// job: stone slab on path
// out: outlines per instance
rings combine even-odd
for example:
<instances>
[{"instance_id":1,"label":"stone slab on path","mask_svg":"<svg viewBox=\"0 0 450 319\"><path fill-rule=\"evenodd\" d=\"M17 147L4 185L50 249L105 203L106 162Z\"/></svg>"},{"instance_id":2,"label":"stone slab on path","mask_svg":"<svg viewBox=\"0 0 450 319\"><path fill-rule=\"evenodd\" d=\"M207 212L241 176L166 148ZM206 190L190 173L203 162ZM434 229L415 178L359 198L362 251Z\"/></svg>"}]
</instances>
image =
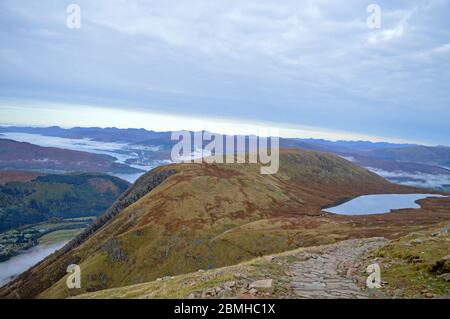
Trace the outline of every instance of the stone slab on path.
<instances>
[{"instance_id":1,"label":"stone slab on path","mask_svg":"<svg viewBox=\"0 0 450 319\"><path fill-rule=\"evenodd\" d=\"M360 288L352 279L352 270L357 268L360 263L363 256L370 251L381 247L387 244L387 240L382 238L349 240L333 245L328 246L319 253L300 253L296 256L305 260L292 263L289 270L292 274L291 279L291 286L294 296L307 299L314 298L335 298L342 299L369 298L368 292Z\"/></svg>"}]
</instances>

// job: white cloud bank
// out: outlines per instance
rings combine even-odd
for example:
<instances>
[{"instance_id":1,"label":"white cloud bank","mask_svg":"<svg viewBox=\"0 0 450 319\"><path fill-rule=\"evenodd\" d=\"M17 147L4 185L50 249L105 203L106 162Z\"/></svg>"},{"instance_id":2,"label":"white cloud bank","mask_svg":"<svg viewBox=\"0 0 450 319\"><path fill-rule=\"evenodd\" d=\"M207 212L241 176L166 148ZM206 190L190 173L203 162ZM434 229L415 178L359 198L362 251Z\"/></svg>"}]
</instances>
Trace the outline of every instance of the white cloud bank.
<instances>
[{"instance_id":1,"label":"white cloud bank","mask_svg":"<svg viewBox=\"0 0 450 319\"><path fill-rule=\"evenodd\" d=\"M445 185L450 185L450 174L448 175L439 174L439 175L428 174L416 172L417 173L410 173L401 171L397 171L391 172L380 169L370 167L366 167L371 171L389 180L392 180L400 184L425 188L439 188Z\"/></svg>"}]
</instances>

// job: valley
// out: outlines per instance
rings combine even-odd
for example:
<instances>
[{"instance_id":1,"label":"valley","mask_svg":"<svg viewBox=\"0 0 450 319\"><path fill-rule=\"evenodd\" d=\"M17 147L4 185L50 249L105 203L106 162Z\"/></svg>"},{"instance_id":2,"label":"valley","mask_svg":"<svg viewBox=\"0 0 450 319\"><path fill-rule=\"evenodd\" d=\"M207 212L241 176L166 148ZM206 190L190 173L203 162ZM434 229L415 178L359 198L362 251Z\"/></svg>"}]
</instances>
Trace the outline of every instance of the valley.
<instances>
[{"instance_id":1,"label":"valley","mask_svg":"<svg viewBox=\"0 0 450 319\"><path fill-rule=\"evenodd\" d=\"M169 278L202 269L207 270L241 264L260 256L282 253L294 249L327 245L353 239L382 237L386 240L394 240L413 232L421 231L450 219L450 201L442 186L434 187L433 180L446 175L446 169L423 163L406 163L384 158L368 157L367 153L382 149L412 148L412 145L331 142L281 139L280 144L286 148L280 150L280 170L276 175L264 176L260 175L260 164L170 164L167 156L173 143L167 133L159 133L140 130L136 136L127 130L112 130L117 134L109 135L108 129L79 129L75 131L60 129L33 129L16 132L11 127L3 136L19 140L18 145L40 149L44 152L23 153L38 159L54 146L62 147L60 153L66 151L104 158L109 164L139 170L133 173L126 170L109 170L108 174L122 177L135 182L132 186L112 176L91 174L90 169L104 171L104 166L77 166L90 173L51 174L60 164L49 161L47 168L37 167L35 171L6 170L0 173L0 196L5 206L0 210L0 226L5 227L1 237L4 260L34 254L34 249L62 244L59 250L6 285L0 292L0 297L43 298L61 298L153 281L159 278ZM326 209L360 197L381 196L414 196L410 204L399 205L395 199L382 210L370 212L369 204L360 204L361 214L335 214ZM363 160L371 165L393 170L392 176L400 176L398 169L409 169L416 174L426 172L430 189L418 188L408 179L395 181L400 184L393 184L373 172L378 170L372 167L368 170L355 164ZM65 288L65 269L69 263L78 263L83 270L83 288L75 291ZM442 185L447 183L445 176Z\"/></svg>"},{"instance_id":2,"label":"valley","mask_svg":"<svg viewBox=\"0 0 450 319\"><path fill-rule=\"evenodd\" d=\"M18 254L7 260L0 263L0 287L5 285L16 277L16 276L37 264L42 260L62 247L67 243L67 239L63 241L58 241L51 244L40 244L32 247Z\"/></svg>"},{"instance_id":3,"label":"valley","mask_svg":"<svg viewBox=\"0 0 450 319\"><path fill-rule=\"evenodd\" d=\"M204 269L218 268L244 262L259 256L281 253L295 248L330 244L349 239L383 237L391 240L450 220L450 199L446 197L419 199L420 209L393 210L390 214L354 216L336 215L323 212L321 208L344 199L366 194L390 194L428 193L420 189L392 184L370 172L334 155L303 150L282 150L280 154L280 170L277 174L268 176L259 175L259 164L173 164L156 168L142 177L93 225L63 248L17 278L1 290L0 295L6 297L14 295L22 297L61 298L112 288L142 283ZM65 287L65 268L72 262L78 263L83 270L83 287L75 291Z\"/></svg>"},{"instance_id":4,"label":"valley","mask_svg":"<svg viewBox=\"0 0 450 319\"><path fill-rule=\"evenodd\" d=\"M0 263L1 274L0 281L4 285L10 277L24 271L39 261L38 257L46 257L45 251L53 252L55 247L62 248L61 243L66 243L95 221L98 215L102 214L129 185L126 181L108 175L96 174L50 174L21 171L2 171L0 175ZM13 267L15 262L28 267Z\"/></svg>"},{"instance_id":5,"label":"valley","mask_svg":"<svg viewBox=\"0 0 450 319\"><path fill-rule=\"evenodd\" d=\"M0 263L7 260L16 255L43 242L47 244L52 244L59 241L71 239L93 222L97 218L93 216L93 217L72 218L65 219L57 218L44 222L20 227L0 233Z\"/></svg>"},{"instance_id":6,"label":"valley","mask_svg":"<svg viewBox=\"0 0 450 319\"><path fill-rule=\"evenodd\" d=\"M14 140L4 139L0 139L0 170L17 171L17 170L34 171L46 173L88 172L93 173L134 173L143 171L121 163L116 163L114 157L103 154L98 154L52 147L45 147L32 144L25 142L18 142Z\"/></svg>"},{"instance_id":7,"label":"valley","mask_svg":"<svg viewBox=\"0 0 450 319\"><path fill-rule=\"evenodd\" d=\"M108 175L84 173L86 174L50 174L43 176L39 176L28 182L18 182L12 181L0 186L0 232L26 225L34 224L55 219L97 216L101 214L113 203L116 198L128 188L130 184L123 180Z\"/></svg>"}]
</instances>

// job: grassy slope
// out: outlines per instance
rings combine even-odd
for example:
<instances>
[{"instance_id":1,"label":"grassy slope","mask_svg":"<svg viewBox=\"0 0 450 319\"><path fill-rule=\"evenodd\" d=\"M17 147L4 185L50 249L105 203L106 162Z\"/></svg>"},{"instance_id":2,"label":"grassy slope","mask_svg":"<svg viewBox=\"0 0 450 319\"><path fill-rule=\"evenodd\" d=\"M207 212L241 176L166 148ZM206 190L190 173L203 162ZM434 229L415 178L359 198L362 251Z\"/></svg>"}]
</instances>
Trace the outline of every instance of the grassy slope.
<instances>
[{"instance_id":1,"label":"grassy slope","mask_svg":"<svg viewBox=\"0 0 450 319\"><path fill-rule=\"evenodd\" d=\"M436 216L449 218L448 203L441 199L432 208L433 212L424 212L417 223L405 223L405 212L400 215L352 218L323 214L319 208L341 199L369 193L388 193L411 192L410 188L392 185L374 174L336 156L305 151L288 151L281 152L280 173L269 176L259 174L259 166L239 164L226 165L186 164L156 168L151 174L174 168L179 172L170 177L154 190L124 210L85 242L62 256L51 257L17 280L0 294L7 297L17 293L21 296L66 297L70 295L150 281L162 276L173 275L234 264L266 254L280 252L299 247L330 243L343 239L373 236L373 232L388 236L398 236L405 233L405 224L410 229L435 222ZM65 267L75 261L82 269L83 290L79 291L68 291L65 287ZM44 289L54 282L50 288Z\"/></svg>"},{"instance_id":2,"label":"grassy slope","mask_svg":"<svg viewBox=\"0 0 450 319\"><path fill-rule=\"evenodd\" d=\"M362 266L358 274L358 279L362 289L367 275L365 271L366 266L375 262L380 264L382 272L383 287L378 291L378 295L382 297L413 298L423 298L426 292L430 292L436 297L450 295L450 283L440 276L442 272L448 272L450 267L449 260L440 267L440 261L450 254L450 236L448 232L442 232L449 223L445 223L439 228L432 228L425 231L416 232L391 241L384 247L370 253L361 264ZM169 277L147 283L116 288L81 295L76 298L90 299L121 298L185 298L194 293L198 296L203 291L243 278L250 282L271 277L274 281L273 291L266 297L275 298L288 298L293 297L290 287L290 276L289 265L297 261L300 252L321 253L323 245L306 248L302 248L270 256L270 258L260 257L239 264L212 270L185 274L173 277ZM223 297L239 297L239 289L231 289ZM419 244L411 244L411 242L418 239L423 242ZM440 234L434 237L429 234Z\"/></svg>"},{"instance_id":3,"label":"grassy slope","mask_svg":"<svg viewBox=\"0 0 450 319\"><path fill-rule=\"evenodd\" d=\"M393 241L388 245L374 252L369 258L377 258L377 262L382 266L382 280L388 283L384 288L386 294L401 297L422 297L427 293L439 296L450 296L450 282L446 282L442 276L444 273L450 274L450 235L448 231L449 223L442 223L441 228L434 228L412 233L399 239Z\"/></svg>"},{"instance_id":4,"label":"grassy slope","mask_svg":"<svg viewBox=\"0 0 450 319\"><path fill-rule=\"evenodd\" d=\"M256 280L263 279L267 276L271 278L276 278L274 291L272 297L278 297L278 293L282 293L287 289L279 284L286 280L284 273L287 269L286 264L280 265L277 263L272 263L262 257L258 257L236 265L228 266L215 269L184 274L172 277L168 277L146 283L122 287L103 290L91 293L83 294L76 297L83 299L113 299L166 298L187 298L191 293L200 291L218 286L226 282L237 280L236 275L241 274L247 279ZM284 253L272 256L278 261L294 252L298 250Z\"/></svg>"},{"instance_id":5,"label":"grassy slope","mask_svg":"<svg viewBox=\"0 0 450 319\"><path fill-rule=\"evenodd\" d=\"M67 241L68 241L73 238L79 234L84 230L82 229L67 229L65 230L60 230L52 232L43 236L43 237L39 238L39 244L50 245L56 243Z\"/></svg>"}]
</instances>

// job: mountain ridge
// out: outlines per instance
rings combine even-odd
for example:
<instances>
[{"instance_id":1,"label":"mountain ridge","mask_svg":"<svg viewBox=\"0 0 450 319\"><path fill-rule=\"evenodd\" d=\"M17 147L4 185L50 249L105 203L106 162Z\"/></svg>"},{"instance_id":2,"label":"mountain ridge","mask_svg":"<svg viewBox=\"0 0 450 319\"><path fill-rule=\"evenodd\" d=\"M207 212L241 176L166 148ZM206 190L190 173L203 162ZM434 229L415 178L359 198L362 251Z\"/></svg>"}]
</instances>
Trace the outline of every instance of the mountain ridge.
<instances>
[{"instance_id":1,"label":"mountain ridge","mask_svg":"<svg viewBox=\"0 0 450 319\"><path fill-rule=\"evenodd\" d=\"M349 236L363 236L364 231L349 232L349 218L322 213L321 207L343 199L368 193L411 192L420 190L391 184L380 177L341 158L329 154L298 150L282 150L280 157L280 172L273 176L261 176L258 164L172 164L154 169L145 178L167 171L176 171L148 193L119 212L80 243L51 256L19 277L0 291L0 296L7 297L19 296L27 298L41 296L60 297L152 280L165 275L172 275L200 269L214 268L242 261L267 253L278 252L300 246L308 246L320 243L330 243ZM73 292L66 289L64 279L66 267L71 263L81 264L85 284L82 291ZM379 220L376 224L377 229L392 235L393 229L382 230ZM312 235L316 232L327 232L326 236ZM365 226L364 217L355 222ZM435 218L432 213L428 219Z\"/></svg>"},{"instance_id":2,"label":"mountain ridge","mask_svg":"<svg viewBox=\"0 0 450 319\"><path fill-rule=\"evenodd\" d=\"M423 146L415 144L361 141L334 141L310 138L279 138L280 148L297 148L332 153L346 158L377 173L395 183L439 190L447 190L450 183L450 155L449 148L444 146ZM130 148L126 151L130 157L123 163L133 167L144 165L157 166L171 158L171 150L177 141L171 141L171 132L158 132L139 129L97 128L77 127L69 129L65 129L58 127L41 128L33 127L0 127L0 133L8 133L20 132L65 138L80 139L88 139L98 141L128 143ZM246 137L246 141L253 135ZM195 132L184 131L191 134Z\"/></svg>"}]
</instances>

